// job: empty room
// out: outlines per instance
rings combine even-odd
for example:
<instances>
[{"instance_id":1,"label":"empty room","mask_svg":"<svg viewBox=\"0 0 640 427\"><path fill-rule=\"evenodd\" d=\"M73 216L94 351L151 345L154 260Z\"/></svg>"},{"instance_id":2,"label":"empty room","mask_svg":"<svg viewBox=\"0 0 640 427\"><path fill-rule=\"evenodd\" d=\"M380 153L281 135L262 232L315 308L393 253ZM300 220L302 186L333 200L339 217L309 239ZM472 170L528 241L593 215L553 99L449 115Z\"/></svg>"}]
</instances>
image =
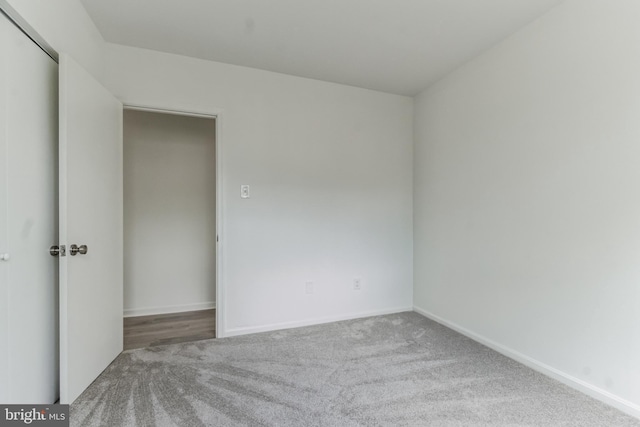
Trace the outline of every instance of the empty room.
<instances>
[{"instance_id":1,"label":"empty room","mask_svg":"<svg viewBox=\"0 0 640 427\"><path fill-rule=\"evenodd\" d=\"M640 426L640 73L640 2L633 0L463 0L338 1L0 0L0 417L0 425L147 426Z\"/></svg>"}]
</instances>

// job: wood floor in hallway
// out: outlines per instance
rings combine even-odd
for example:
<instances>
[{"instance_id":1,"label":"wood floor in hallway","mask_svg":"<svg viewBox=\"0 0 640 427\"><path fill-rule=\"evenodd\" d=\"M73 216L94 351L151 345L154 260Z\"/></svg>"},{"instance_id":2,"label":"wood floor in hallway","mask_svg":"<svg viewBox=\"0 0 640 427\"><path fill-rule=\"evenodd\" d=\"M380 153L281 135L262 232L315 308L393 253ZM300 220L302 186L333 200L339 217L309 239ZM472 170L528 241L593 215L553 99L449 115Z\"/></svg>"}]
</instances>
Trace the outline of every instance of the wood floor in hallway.
<instances>
[{"instance_id":1,"label":"wood floor in hallway","mask_svg":"<svg viewBox=\"0 0 640 427\"><path fill-rule=\"evenodd\" d=\"M215 338L215 309L177 313L124 318L124 350L130 349L177 343Z\"/></svg>"}]
</instances>

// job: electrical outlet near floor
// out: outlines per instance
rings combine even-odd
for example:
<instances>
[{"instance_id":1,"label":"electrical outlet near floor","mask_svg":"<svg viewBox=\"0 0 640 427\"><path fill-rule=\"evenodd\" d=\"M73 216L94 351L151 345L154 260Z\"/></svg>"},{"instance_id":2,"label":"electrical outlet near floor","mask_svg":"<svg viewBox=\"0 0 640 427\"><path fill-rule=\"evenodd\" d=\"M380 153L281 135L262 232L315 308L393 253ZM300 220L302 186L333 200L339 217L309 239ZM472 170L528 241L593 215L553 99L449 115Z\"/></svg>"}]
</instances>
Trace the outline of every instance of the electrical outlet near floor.
<instances>
[{"instance_id":1,"label":"electrical outlet near floor","mask_svg":"<svg viewBox=\"0 0 640 427\"><path fill-rule=\"evenodd\" d=\"M306 282L305 283L305 293L310 295L314 293L314 283L310 281Z\"/></svg>"},{"instance_id":2,"label":"electrical outlet near floor","mask_svg":"<svg viewBox=\"0 0 640 427\"><path fill-rule=\"evenodd\" d=\"M361 290L362 288L362 279L358 278L355 278L353 281L353 289L357 291Z\"/></svg>"}]
</instances>

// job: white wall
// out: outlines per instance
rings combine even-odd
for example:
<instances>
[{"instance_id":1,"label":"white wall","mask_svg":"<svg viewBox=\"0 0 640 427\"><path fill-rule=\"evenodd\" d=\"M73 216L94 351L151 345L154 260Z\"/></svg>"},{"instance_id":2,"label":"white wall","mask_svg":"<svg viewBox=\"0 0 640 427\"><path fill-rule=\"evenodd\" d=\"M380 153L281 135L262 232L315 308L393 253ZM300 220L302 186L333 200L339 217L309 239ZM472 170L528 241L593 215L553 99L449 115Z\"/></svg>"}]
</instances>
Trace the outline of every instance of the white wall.
<instances>
[{"instance_id":1,"label":"white wall","mask_svg":"<svg viewBox=\"0 0 640 427\"><path fill-rule=\"evenodd\" d=\"M215 120L211 119L129 110L124 112L124 302L125 316L143 315L211 308L215 306L216 188L215 149Z\"/></svg>"},{"instance_id":2,"label":"white wall","mask_svg":"<svg viewBox=\"0 0 640 427\"><path fill-rule=\"evenodd\" d=\"M239 67L106 44L78 0L9 0L12 6L56 49L70 54L126 103L187 110L224 111L220 125L223 136L223 212L225 228L221 230L223 254L221 280L225 283L227 315L218 326L221 333L237 334L405 309L412 305L412 102L410 98ZM252 184L252 198L244 201L239 198L239 184ZM351 289L354 277L363 278L364 289L358 293ZM316 293L306 296L303 283L313 280Z\"/></svg>"},{"instance_id":3,"label":"white wall","mask_svg":"<svg viewBox=\"0 0 640 427\"><path fill-rule=\"evenodd\" d=\"M97 79L101 80L103 76L104 40L79 0L6 0L50 45L60 53L67 53L71 56Z\"/></svg>"},{"instance_id":4,"label":"white wall","mask_svg":"<svg viewBox=\"0 0 640 427\"><path fill-rule=\"evenodd\" d=\"M125 103L191 111L223 111L219 121L222 177L221 281L224 286L224 317L218 331L230 335L385 312L410 309L412 301L412 102L410 98L240 67L107 44L106 86ZM241 184L251 184L251 199L240 199ZM354 292L352 282L355 277L363 278L364 290ZM315 294L305 295L306 281L314 281Z\"/></svg>"},{"instance_id":5,"label":"white wall","mask_svg":"<svg viewBox=\"0 0 640 427\"><path fill-rule=\"evenodd\" d=\"M541 363L559 376L568 376L596 394L639 417L640 413L640 166L640 2L633 0L570 0L420 95L415 102L415 304L418 309L533 364Z\"/></svg>"}]
</instances>

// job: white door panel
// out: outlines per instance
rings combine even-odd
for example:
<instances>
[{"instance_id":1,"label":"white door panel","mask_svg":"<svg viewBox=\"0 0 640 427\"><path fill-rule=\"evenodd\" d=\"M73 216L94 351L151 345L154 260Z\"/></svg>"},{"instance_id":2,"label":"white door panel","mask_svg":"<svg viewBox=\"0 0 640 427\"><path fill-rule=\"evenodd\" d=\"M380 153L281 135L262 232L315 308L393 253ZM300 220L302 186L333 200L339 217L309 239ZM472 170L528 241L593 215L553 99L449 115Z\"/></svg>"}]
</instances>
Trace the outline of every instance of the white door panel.
<instances>
[{"instance_id":1,"label":"white door panel","mask_svg":"<svg viewBox=\"0 0 640 427\"><path fill-rule=\"evenodd\" d=\"M48 254L48 248L57 243L57 148L58 121L57 112L57 64L2 15L0 15L0 137L0 254L9 254L10 258L0 262L0 403L52 403L58 398L58 371L57 294L58 260Z\"/></svg>"},{"instance_id":2,"label":"white door panel","mask_svg":"<svg viewBox=\"0 0 640 427\"><path fill-rule=\"evenodd\" d=\"M61 349L60 358L61 403L72 403L123 349L123 257L122 238L123 234L122 211L123 207L122 178L122 104L68 56L60 55L60 243L66 245L68 256L60 258L60 327ZM88 246L88 254L72 256L70 249L72 244Z\"/></svg>"},{"instance_id":3,"label":"white door panel","mask_svg":"<svg viewBox=\"0 0 640 427\"><path fill-rule=\"evenodd\" d=\"M9 251L7 215L7 199L8 167L9 161L7 156L8 150L6 134L7 118L8 79L8 61L0 63L0 253L3 257ZM0 402L8 402L10 393L9 384L9 284L9 263L0 258ZM9 39L6 18L0 17L0 53L1 57L8 57L9 48L8 39Z\"/></svg>"}]
</instances>

